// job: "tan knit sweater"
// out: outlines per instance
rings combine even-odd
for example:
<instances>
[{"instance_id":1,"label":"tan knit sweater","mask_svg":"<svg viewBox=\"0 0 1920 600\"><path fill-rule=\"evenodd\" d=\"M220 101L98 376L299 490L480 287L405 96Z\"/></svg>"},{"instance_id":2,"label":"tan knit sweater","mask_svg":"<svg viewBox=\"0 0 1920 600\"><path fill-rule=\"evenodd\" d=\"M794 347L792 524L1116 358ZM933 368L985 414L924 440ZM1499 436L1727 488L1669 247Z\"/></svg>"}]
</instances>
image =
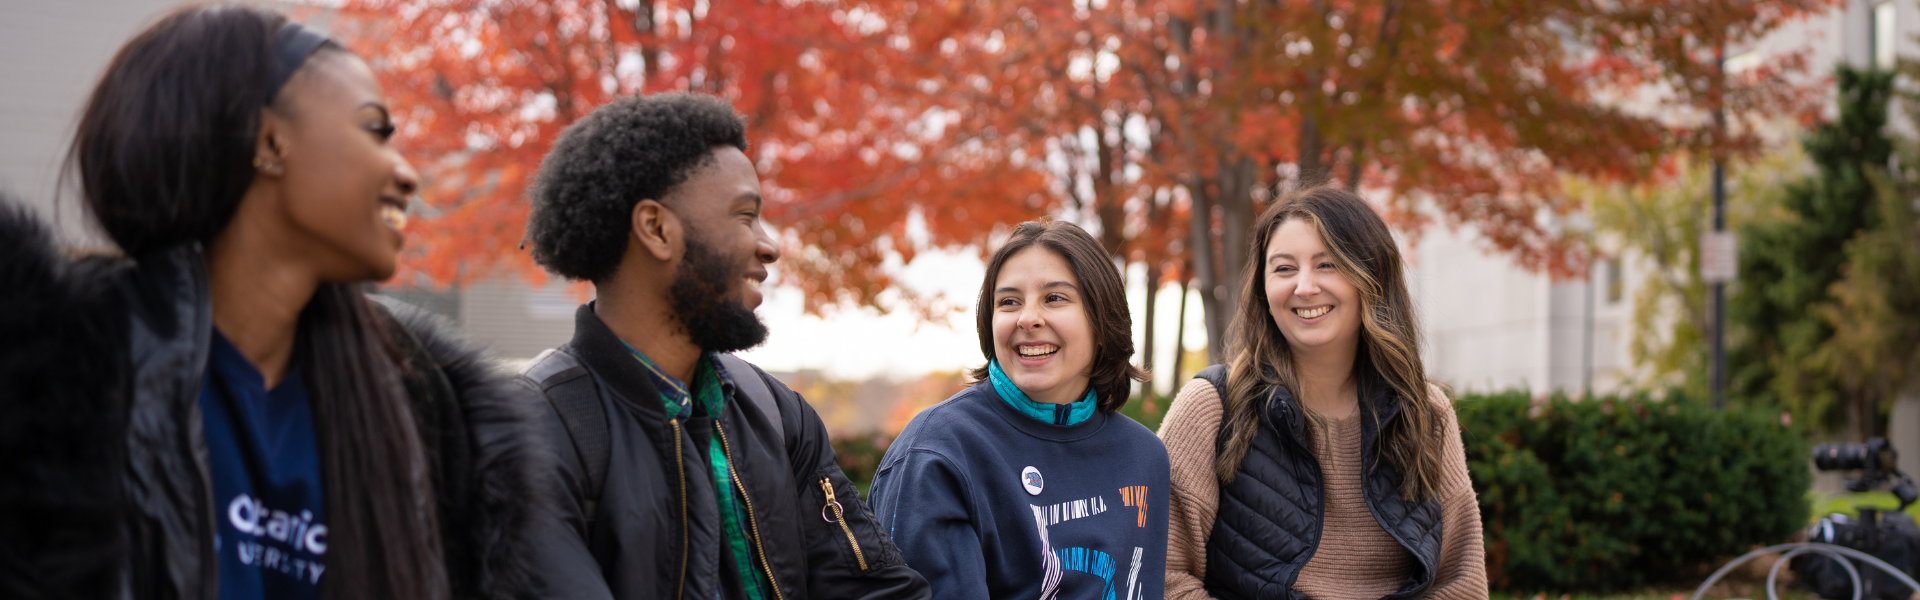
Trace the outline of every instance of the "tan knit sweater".
<instances>
[{"instance_id":1,"label":"tan knit sweater","mask_svg":"<svg viewBox=\"0 0 1920 600\"><path fill-rule=\"evenodd\" d=\"M1326 432L1310 426L1310 443L1324 472L1326 509L1320 545L1295 582L1295 589L1317 600L1375 600L1398 589L1415 559L1382 529L1365 505L1361 490L1359 417L1330 420ZM1171 458L1171 485L1166 585L1166 599L1195 600L1210 598L1202 587L1206 571L1206 544L1215 520L1220 487L1213 468L1223 406L1212 384L1197 378L1186 385L1173 402L1159 432ZM1467 470L1458 424L1444 395L1435 388L1431 399L1446 406L1443 477L1439 487L1443 538L1437 576L1425 599L1484 599L1489 596L1478 505Z\"/></svg>"}]
</instances>

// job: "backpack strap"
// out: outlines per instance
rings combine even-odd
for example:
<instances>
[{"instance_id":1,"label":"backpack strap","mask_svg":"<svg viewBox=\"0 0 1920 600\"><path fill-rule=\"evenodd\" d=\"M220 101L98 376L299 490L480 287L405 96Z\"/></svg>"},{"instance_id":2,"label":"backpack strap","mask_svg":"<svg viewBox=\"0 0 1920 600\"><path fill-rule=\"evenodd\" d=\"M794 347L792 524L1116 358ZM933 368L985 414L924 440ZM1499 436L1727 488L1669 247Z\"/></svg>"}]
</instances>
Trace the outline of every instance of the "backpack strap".
<instances>
[{"instance_id":1,"label":"backpack strap","mask_svg":"<svg viewBox=\"0 0 1920 600\"><path fill-rule=\"evenodd\" d=\"M756 369L752 365L732 354L718 354L719 358L736 387L737 396L744 396L758 408L771 422L776 442L781 448L785 448L784 424L780 410L772 392Z\"/></svg>"},{"instance_id":2,"label":"backpack strap","mask_svg":"<svg viewBox=\"0 0 1920 600\"><path fill-rule=\"evenodd\" d=\"M573 446L576 464L586 477L584 510L590 528L602 491L611 453L608 419L594 380L577 358L560 348L546 350L522 367L520 375L536 385L559 416Z\"/></svg>"}]
</instances>

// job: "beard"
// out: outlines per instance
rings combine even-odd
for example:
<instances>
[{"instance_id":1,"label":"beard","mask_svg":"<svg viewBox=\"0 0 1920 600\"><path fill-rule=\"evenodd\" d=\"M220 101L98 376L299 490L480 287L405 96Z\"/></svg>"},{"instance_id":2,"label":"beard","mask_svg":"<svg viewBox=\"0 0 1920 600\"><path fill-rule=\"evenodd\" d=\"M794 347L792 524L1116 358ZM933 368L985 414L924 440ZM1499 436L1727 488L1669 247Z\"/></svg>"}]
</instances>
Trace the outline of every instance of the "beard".
<instances>
[{"instance_id":1,"label":"beard","mask_svg":"<svg viewBox=\"0 0 1920 600\"><path fill-rule=\"evenodd\" d=\"M768 336L768 329L752 310L743 304L744 296L738 288L744 285L745 269L742 263L716 251L689 228L686 237L686 255L676 270L674 281L669 288L669 298L674 317L695 345L705 351L725 353L748 349L760 345Z\"/></svg>"}]
</instances>

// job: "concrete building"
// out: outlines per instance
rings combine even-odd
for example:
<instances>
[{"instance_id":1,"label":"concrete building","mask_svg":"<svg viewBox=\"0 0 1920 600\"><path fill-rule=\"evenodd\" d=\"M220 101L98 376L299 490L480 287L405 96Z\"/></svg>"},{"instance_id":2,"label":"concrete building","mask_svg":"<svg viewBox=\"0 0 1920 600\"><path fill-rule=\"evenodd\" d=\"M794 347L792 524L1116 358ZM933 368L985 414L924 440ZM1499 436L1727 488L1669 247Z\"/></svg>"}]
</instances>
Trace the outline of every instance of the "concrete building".
<instances>
[{"instance_id":1,"label":"concrete building","mask_svg":"<svg viewBox=\"0 0 1920 600\"><path fill-rule=\"evenodd\" d=\"M1591 390L1602 394L1633 382L1638 374L1627 351L1631 333L1631 300L1648 267L1631 256L1595 264L1587 279L1556 282L1546 276L1519 269L1503 256L1489 254L1471 230L1452 231L1436 226L1407 252L1413 262L1413 289L1425 322L1427 364L1432 377L1461 389L1482 391L1521 388L1538 392ZM1779 53L1805 50L1815 77L1825 77L1834 63L1890 66L1895 56L1920 57L1920 3L1909 0L1850 0L1837 10L1784 27L1751 48L1730 49L1727 67L1738 71ZM1901 114L1895 126L1912 129Z\"/></svg>"},{"instance_id":2,"label":"concrete building","mask_svg":"<svg viewBox=\"0 0 1920 600\"><path fill-rule=\"evenodd\" d=\"M91 227L73 184L60 185L61 167L83 104L114 54L126 41L169 9L182 4L177 0L97 0L75 1L33 0L7 3L0 11L0 191L23 203L53 225L65 244L108 248L111 244ZM575 297L560 284L537 289L513 280L482 281L462 292L439 293L400 289L393 294L457 320L504 356L526 358L570 338ZM324 28L324 17L306 21Z\"/></svg>"},{"instance_id":3,"label":"concrete building","mask_svg":"<svg viewBox=\"0 0 1920 600\"><path fill-rule=\"evenodd\" d=\"M1409 286L1419 308L1425 338L1424 355L1429 377L1462 392L1525 389L1540 393L1558 391L1576 394L1589 388L1598 393L1614 391L1629 383L1633 370L1627 351L1632 291L1639 277L1615 262L1596 264L1590 279L1561 281L1517 267L1508 255L1489 251L1485 242L1470 228L1454 230L1436 226L1405 251L1411 265Z\"/></svg>"},{"instance_id":4,"label":"concrete building","mask_svg":"<svg viewBox=\"0 0 1920 600\"><path fill-rule=\"evenodd\" d=\"M0 9L0 190L19 199L56 226L60 235L68 242L99 245L103 238L88 232L85 215L73 198L76 191L68 187L56 203L59 168L83 103L115 51L155 17L177 2L166 0L91 0L83 2L40 1L10 2Z\"/></svg>"}]
</instances>

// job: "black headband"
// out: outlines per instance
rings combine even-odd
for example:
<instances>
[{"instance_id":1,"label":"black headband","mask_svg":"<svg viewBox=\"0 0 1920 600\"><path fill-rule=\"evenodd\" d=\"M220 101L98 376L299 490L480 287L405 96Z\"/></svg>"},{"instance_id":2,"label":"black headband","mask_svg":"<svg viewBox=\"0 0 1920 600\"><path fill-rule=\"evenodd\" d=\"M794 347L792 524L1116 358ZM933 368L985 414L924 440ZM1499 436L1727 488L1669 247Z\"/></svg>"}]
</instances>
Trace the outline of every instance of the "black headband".
<instances>
[{"instance_id":1,"label":"black headband","mask_svg":"<svg viewBox=\"0 0 1920 600\"><path fill-rule=\"evenodd\" d=\"M326 36L304 26L297 22L289 21L274 34L273 49L274 59L271 65L269 98L276 96L278 91L308 58L321 47L336 44Z\"/></svg>"}]
</instances>

